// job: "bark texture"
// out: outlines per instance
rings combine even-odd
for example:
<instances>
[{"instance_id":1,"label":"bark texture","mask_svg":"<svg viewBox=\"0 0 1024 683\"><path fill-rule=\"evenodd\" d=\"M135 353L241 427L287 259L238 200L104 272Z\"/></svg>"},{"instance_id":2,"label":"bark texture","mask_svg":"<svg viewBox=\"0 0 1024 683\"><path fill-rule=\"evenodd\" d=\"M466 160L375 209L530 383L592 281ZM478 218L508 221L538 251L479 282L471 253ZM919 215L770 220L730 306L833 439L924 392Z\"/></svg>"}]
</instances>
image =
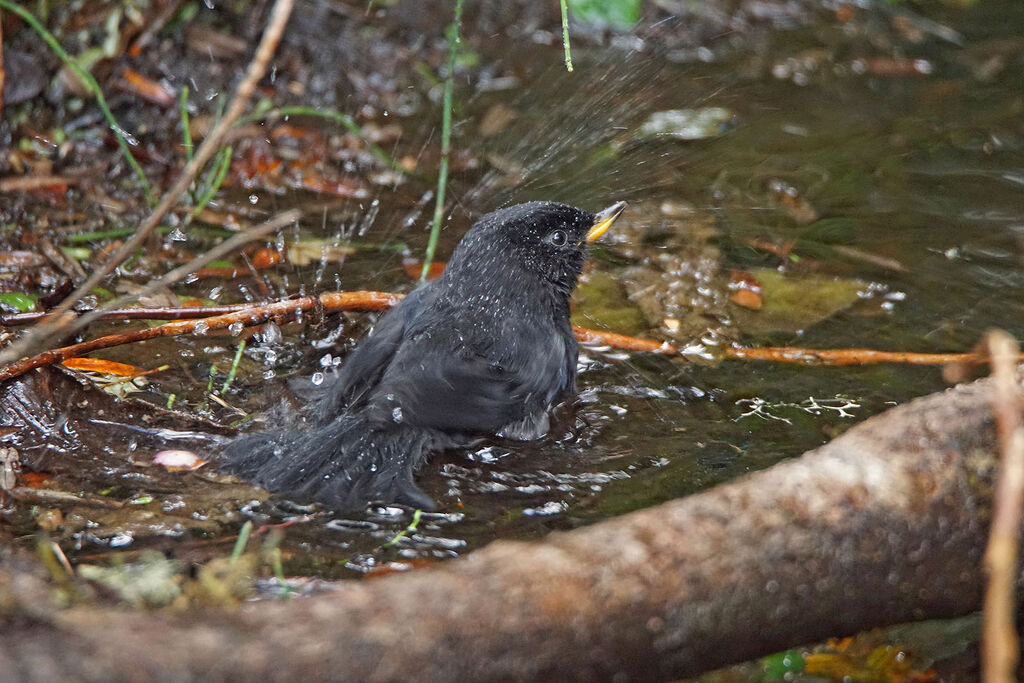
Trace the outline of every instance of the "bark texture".
<instances>
[{"instance_id":1,"label":"bark texture","mask_svg":"<svg viewBox=\"0 0 1024 683\"><path fill-rule=\"evenodd\" d=\"M672 680L795 645L896 622L963 614L980 608L983 585L981 565L991 507L991 489L998 449L987 397L988 383L983 381L913 401L864 422L832 442L801 457L697 495L534 542L500 542L434 569L343 585L337 593L305 600L248 604L237 611L180 615L97 608L43 609L31 597L47 594L45 582L8 554L0 564L0 676L6 680L200 681L259 680L459 681L472 680Z\"/></svg>"}]
</instances>

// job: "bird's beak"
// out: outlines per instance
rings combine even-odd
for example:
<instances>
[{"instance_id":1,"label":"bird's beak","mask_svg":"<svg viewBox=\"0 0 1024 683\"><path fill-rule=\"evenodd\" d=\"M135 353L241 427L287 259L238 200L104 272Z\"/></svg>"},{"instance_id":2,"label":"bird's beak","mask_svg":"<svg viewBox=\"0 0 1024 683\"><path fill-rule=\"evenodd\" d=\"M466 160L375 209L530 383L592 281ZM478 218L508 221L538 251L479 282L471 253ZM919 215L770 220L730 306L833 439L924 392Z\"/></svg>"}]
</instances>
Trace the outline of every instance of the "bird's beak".
<instances>
[{"instance_id":1,"label":"bird's beak","mask_svg":"<svg viewBox=\"0 0 1024 683\"><path fill-rule=\"evenodd\" d=\"M625 201L620 201L596 214L594 219L594 223L585 236L585 242L590 243L601 237L611 226L627 205Z\"/></svg>"}]
</instances>

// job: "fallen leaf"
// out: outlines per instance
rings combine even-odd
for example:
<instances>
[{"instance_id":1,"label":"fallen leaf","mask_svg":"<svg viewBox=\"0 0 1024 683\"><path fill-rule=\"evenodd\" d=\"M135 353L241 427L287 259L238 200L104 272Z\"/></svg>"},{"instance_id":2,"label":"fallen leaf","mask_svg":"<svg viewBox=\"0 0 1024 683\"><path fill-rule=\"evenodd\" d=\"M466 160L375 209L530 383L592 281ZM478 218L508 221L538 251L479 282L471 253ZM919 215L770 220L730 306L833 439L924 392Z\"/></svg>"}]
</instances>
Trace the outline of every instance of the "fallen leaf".
<instances>
[{"instance_id":1,"label":"fallen leaf","mask_svg":"<svg viewBox=\"0 0 1024 683\"><path fill-rule=\"evenodd\" d=\"M174 105L175 99L173 95L165 89L163 85L156 81L151 79L132 69L126 68L121 74L125 84L125 89L137 95L144 100L161 107L168 108Z\"/></svg>"},{"instance_id":2,"label":"fallen leaf","mask_svg":"<svg viewBox=\"0 0 1024 683\"><path fill-rule=\"evenodd\" d=\"M85 372L92 372L121 377L132 377L140 375L146 372L143 368L127 364L96 358L73 358L61 362L67 368Z\"/></svg>"},{"instance_id":3,"label":"fallen leaf","mask_svg":"<svg viewBox=\"0 0 1024 683\"><path fill-rule=\"evenodd\" d=\"M745 308L756 310L761 309L763 304L762 287L759 281L748 272L734 269L730 271L730 282L729 287L731 291L730 300L734 303Z\"/></svg>"},{"instance_id":4,"label":"fallen leaf","mask_svg":"<svg viewBox=\"0 0 1024 683\"><path fill-rule=\"evenodd\" d=\"M20 312L26 312L35 310L36 297L34 295L17 292L0 293L0 304L3 304Z\"/></svg>"},{"instance_id":5,"label":"fallen leaf","mask_svg":"<svg viewBox=\"0 0 1024 683\"><path fill-rule=\"evenodd\" d=\"M53 480L51 476L45 473L29 472L22 472L18 478L23 487L35 489L46 487L52 484Z\"/></svg>"},{"instance_id":6,"label":"fallen leaf","mask_svg":"<svg viewBox=\"0 0 1024 683\"><path fill-rule=\"evenodd\" d=\"M638 131L641 137L669 137L681 140L697 140L715 137L723 134L736 125L736 115L731 111L721 107L707 107L705 108L661 111L651 114Z\"/></svg>"},{"instance_id":7,"label":"fallen leaf","mask_svg":"<svg viewBox=\"0 0 1024 683\"><path fill-rule=\"evenodd\" d=\"M286 255L288 262L296 266L305 266L315 262L336 262L351 254L355 253L355 249L349 246L333 244L329 241L324 239L310 239L297 242L286 243Z\"/></svg>"},{"instance_id":8,"label":"fallen leaf","mask_svg":"<svg viewBox=\"0 0 1024 683\"><path fill-rule=\"evenodd\" d=\"M205 465L208 461L200 458L195 453L185 450L176 450L172 449L158 452L154 457L153 462L156 465L162 466L170 472L177 472L194 471Z\"/></svg>"},{"instance_id":9,"label":"fallen leaf","mask_svg":"<svg viewBox=\"0 0 1024 683\"><path fill-rule=\"evenodd\" d=\"M740 289L733 292L730 296L730 300L734 303L745 308L755 310L760 310L763 305L763 300L760 293L747 289Z\"/></svg>"}]
</instances>

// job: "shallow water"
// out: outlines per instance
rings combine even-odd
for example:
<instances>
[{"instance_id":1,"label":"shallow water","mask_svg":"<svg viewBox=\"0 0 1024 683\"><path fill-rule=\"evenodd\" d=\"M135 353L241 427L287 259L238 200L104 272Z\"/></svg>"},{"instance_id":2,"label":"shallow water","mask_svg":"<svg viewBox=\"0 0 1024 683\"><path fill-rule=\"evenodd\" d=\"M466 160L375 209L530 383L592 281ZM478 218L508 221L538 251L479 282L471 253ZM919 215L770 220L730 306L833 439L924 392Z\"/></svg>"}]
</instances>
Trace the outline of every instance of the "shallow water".
<instances>
[{"instance_id":1,"label":"shallow water","mask_svg":"<svg viewBox=\"0 0 1024 683\"><path fill-rule=\"evenodd\" d=\"M683 322L703 332L685 340L700 343L790 344L821 348L856 347L922 351L968 351L992 325L1024 337L1024 92L1023 6L1010 2L984 2L974 9L935 17L962 32L964 47L936 39L900 47L928 65L896 75L869 61L869 40L840 25L781 32L755 44L736 43L708 61L674 62L657 49L579 48L574 73L566 74L552 51L491 46L506 71L523 74L514 88L484 92L461 86L454 143L469 161L458 165L451 184L452 212L438 253L448 254L473 217L508 202L545 198L597 209L624 198L633 206L622 220L629 235L696 230L686 257L712 265L692 269L686 294L708 305ZM436 456L421 477L422 487L440 503L441 513L424 515L416 532L387 545L411 521L411 511L391 507L346 514L296 506L223 482L205 471L174 475L123 465L125 454L141 464L158 447L142 436L111 437L99 463L122 462L69 476L81 490L106 489L149 517L78 510L61 539L73 561L152 546L186 557L226 553L241 521L285 525L286 573L346 577L396 562L398 568L464 554L497 538L533 538L686 495L798 455L886 407L944 387L938 369L903 366L827 368L726 361L720 364L584 349L577 407L561 412L550 437L536 443L488 442L475 451ZM315 263L267 277L273 295L336 289L409 290L400 243L420 255L432 206L429 179L412 177L400 185L375 185L369 198L336 203L286 237L385 246L357 250L341 263ZM287 395L286 378L309 375L344 356L334 341L352 343L367 331L367 316L348 316L315 324L289 325L248 343L238 378L223 397L247 411L265 411ZM804 325L757 325L757 314L727 303L730 272L759 268L861 283L858 303ZM163 402L173 392L185 408L227 424L238 417L202 400L211 363L219 367L218 385L235 352L236 339L212 336L150 343L104 356L147 366L170 361L172 369L153 378L151 398ZM634 134L653 111L723 107L734 115L721 134L701 140L643 139ZM615 240L595 253L596 270L622 280L625 267L667 251L656 240L639 255ZM237 189L227 195L264 209L309 203L310 196ZM211 294L208 281L190 284L190 292L224 302L260 297L258 284L242 280ZM410 137L398 144L413 153L437 142L422 112L406 122ZM819 218L812 220L785 205L771 188L780 181L793 188ZM504 130L485 133L480 124L496 106L512 113ZM752 238L795 245L792 257L777 256L749 245Z\"/></svg>"}]
</instances>

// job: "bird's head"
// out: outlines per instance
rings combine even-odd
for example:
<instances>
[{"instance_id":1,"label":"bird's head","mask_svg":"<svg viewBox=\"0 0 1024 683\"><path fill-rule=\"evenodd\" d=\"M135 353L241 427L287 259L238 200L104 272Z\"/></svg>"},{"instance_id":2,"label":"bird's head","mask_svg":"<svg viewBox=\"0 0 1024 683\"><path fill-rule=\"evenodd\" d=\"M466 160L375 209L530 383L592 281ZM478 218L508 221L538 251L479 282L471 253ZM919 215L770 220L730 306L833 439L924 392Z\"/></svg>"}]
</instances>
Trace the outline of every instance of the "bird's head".
<instances>
[{"instance_id":1,"label":"bird's head","mask_svg":"<svg viewBox=\"0 0 1024 683\"><path fill-rule=\"evenodd\" d=\"M489 280L506 274L512 277L535 276L567 295L572 292L582 268L587 244L603 235L625 207L625 202L620 202L596 214L567 205L553 202L529 202L497 210L480 218L456 248L446 272L472 271Z\"/></svg>"}]
</instances>

